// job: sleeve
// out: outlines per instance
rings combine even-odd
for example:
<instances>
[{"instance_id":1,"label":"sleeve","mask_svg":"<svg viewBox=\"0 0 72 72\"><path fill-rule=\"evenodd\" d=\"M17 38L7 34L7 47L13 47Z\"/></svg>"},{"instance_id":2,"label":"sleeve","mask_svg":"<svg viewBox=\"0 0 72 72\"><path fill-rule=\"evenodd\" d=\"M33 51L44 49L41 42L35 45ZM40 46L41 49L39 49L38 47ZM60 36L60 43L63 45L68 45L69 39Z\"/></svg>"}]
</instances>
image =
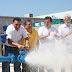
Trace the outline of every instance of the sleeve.
<instances>
[{"instance_id":1,"label":"sleeve","mask_svg":"<svg viewBox=\"0 0 72 72\"><path fill-rule=\"evenodd\" d=\"M39 37L39 35L36 29L37 40L41 39Z\"/></svg>"},{"instance_id":2,"label":"sleeve","mask_svg":"<svg viewBox=\"0 0 72 72\"><path fill-rule=\"evenodd\" d=\"M54 28L54 32L56 29L57 28Z\"/></svg>"},{"instance_id":3,"label":"sleeve","mask_svg":"<svg viewBox=\"0 0 72 72\"><path fill-rule=\"evenodd\" d=\"M23 28L23 38L29 37L28 36L26 32L26 30L27 29Z\"/></svg>"},{"instance_id":4,"label":"sleeve","mask_svg":"<svg viewBox=\"0 0 72 72\"><path fill-rule=\"evenodd\" d=\"M11 32L10 27L7 27L6 33L7 35L7 39L10 38L8 39L12 39L12 30Z\"/></svg>"},{"instance_id":5,"label":"sleeve","mask_svg":"<svg viewBox=\"0 0 72 72\"><path fill-rule=\"evenodd\" d=\"M37 40L40 40L40 38L38 34L37 36Z\"/></svg>"},{"instance_id":6,"label":"sleeve","mask_svg":"<svg viewBox=\"0 0 72 72\"><path fill-rule=\"evenodd\" d=\"M21 44L24 45L25 45L25 40L22 36L21 40Z\"/></svg>"},{"instance_id":7,"label":"sleeve","mask_svg":"<svg viewBox=\"0 0 72 72\"><path fill-rule=\"evenodd\" d=\"M57 29L53 27L51 29L53 32Z\"/></svg>"},{"instance_id":8,"label":"sleeve","mask_svg":"<svg viewBox=\"0 0 72 72\"><path fill-rule=\"evenodd\" d=\"M43 35L43 28L41 26L38 31L39 36L42 35Z\"/></svg>"}]
</instances>

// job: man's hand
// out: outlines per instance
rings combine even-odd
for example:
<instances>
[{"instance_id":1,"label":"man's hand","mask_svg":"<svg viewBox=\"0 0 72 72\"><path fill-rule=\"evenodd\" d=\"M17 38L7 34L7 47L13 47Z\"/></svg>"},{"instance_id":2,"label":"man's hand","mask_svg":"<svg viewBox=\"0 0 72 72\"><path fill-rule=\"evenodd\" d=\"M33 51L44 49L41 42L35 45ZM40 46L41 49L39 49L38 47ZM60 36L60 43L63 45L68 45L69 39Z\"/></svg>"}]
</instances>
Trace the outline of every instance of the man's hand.
<instances>
[{"instance_id":1,"label":"man's hand","mask_svg":"<svg viewBox=\"0 0 72 72\"><path fill-rule=\"evenodd\" d=\"M63 37L67 37L68 35L72 34L72 30L71 29L69 33L64 35Z\"/></svg>"},{"instance_id":2,"label":"man's hand","mask_svg":"<svg viewBox=\"0 0 72 72\"><path fill-rule=\"evenodd\" d=\"M20 50L24 49L25 46L23 45L18 45L18 47Z\"/></svg>"},{"instance_id":3,"label":"man's hand","mask_svg":"<svg viewBox=\"0 0 72 72\"><path fill-rule=\"evenodd\" d=\"M48 36L50 36L51 28L48 32Z\"/></svg>"},{"instance_id":4,"label":"man's hand","mask_svg":"<svg viewBox=\"0 0 72 72\"><path fill-rule=\"evenodd\" d=\"M56 29L54 32L54 36L56 36L58 32Z\"/></svg>"},{"instance_id":5,"label":"man's hand","mask_svg":"<svg viewBox=\"0 0 72 72\"><path fill-rule=\"evenodd\" d=\"M72 30L70 30L69 34L72 34Z\"/></svg>"},{"instance_id":6,"label":"man's hand","mask_svg":"<svg viewBox=\"0 0 72 72\"><path fill-rule=\"evenodd\" d=\"M29 50L29 45L25 45L25 47L24 48Z\"/></svg>"}]
</instances>

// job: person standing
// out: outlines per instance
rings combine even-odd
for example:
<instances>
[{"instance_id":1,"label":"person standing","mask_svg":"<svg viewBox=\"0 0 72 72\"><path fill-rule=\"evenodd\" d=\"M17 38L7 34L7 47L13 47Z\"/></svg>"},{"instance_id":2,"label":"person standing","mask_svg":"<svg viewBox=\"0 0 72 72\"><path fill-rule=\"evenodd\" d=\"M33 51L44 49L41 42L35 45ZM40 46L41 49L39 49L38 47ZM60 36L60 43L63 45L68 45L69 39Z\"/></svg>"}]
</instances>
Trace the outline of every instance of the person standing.
<instances>
[{"instance_id":1,"label":"person standing","mask_svg":"<svg viewBox=\"0 0 72 72\"><path fill-rule=\"evenodd\" d=\"M39 37L40 35L39 45L40 47L38 48L42 48L42 44L43 46L46 42L47 44L50 43L54 42L54 37L56 36L57 32L56 28L55 28L51 26L52 22L52 18L48 16L47 15L44 19L44 26L40 27L38 31ZM44 72L44 68L42 67L40 67L40 71L43 72ZM50 70L53 71L53 69ZM47 70L48 71L51 69ZM46 46L45 45L45 47L46 47Z\"/></svg>"},{"instance_id":2,"label":"person standing","mask_svg":"<svg viewBox=\"0 0 72 72\"><path fill-rule=\"evenodd\" d=\"M71 16L69 14L65 14L64 17L63 21L64 21L64 24L60 26L59 26L59 28L58 28L58 34L57 34L57 37L62 38L62 43L63 45L68 45L68 47L67 48L65 47L66 51L69 54L70 53L71 54L71 49L70 49L68 44L70 44L71 42L69 42L71 39L72 38L72 35L71 35L72 34L72 24L71 24ZM63 66L63 67L61 67L61 70L68 72L71 71L72 67L71 66ZM70 35L71 37L68 37ZM68 39L68 38L70 38ZM68 38L67 37L68 37ZM70 40L69 39L70 39Z\"/></svg>"},{"instance_id":3,"label":"person standing","mask_svg":"<svg viewBox=\"0 0 72 72\"><path fill-rule=\"evenodd\" d=\"M10 24L7 28L6 32L7 36L7 40L5 46L5 56L8 56L8 53L13 53L14 55L18 55L19 54L19 50L25 49L23 48L25 47L29 47L29 43L28 45L29 42L27 34L25 29L22 25L21 27L21 19L19 18L14 18L12 24ZM3 62L2 65L2 72L10 72L10 63L8 62ZM20 64L17 60L15 63L14 61L14 72L21 72ZM25 46L20 44L19 43L19 42L23 35L23 37L24 37L26 41L26 45Z\"/></svg>"},{"instance_id":4,"label":"person standing","mask_svg":"<svg viewBox=\"0 0 72 72\"><path fill-rule=\"evenodd\" d=\"M33 29L33 25L31 20L27 20L27 21L25 21L24 26L26 30L29 40L29 51L31 51L31 50L36 50L37 47L38 47L39 36L38 33L36 29ZM30 72L31 71L31 72L37 72L37 68L35 68L36 66L31 68L27 64L24 64L24 63L22 64L22 72ZM24 38L21 39L21 43L22 45L25 45L25 39ZM32 70L32 69L34 69ZM34 71L33 71L34 70Z\"/></svg>"}]
</instances>

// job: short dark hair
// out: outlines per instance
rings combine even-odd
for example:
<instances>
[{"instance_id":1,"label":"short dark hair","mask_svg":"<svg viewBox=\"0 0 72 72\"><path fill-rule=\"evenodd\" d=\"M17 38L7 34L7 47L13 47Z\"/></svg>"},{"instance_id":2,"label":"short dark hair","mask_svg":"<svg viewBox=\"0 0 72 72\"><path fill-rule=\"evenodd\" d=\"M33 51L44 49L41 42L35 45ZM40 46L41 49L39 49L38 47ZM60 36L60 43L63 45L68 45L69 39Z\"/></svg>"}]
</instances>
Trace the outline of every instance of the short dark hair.
<instances>
[{"instance_id":1,"label":"short dark hair","mask_svg":"<svg viewBox=\"0 0 72 72\"><path fill-rule=\"evenodd\" d=\"M50 22L52 22L52 18L49 16L47 16L43 19L45 20L50 19Z\"/></svg>"},{"instance_id":2,"label":"short dark hair","mask_svg":"<svg viewBox=\"0 0 72 72\"><path fill-rule=\"evenodd\" d=\"M27 25L27 22L32 22L32 21L28 19L28 21L27 19L24 23L24 25Z\"/></svg>"},{"instance_id":3,"label":"short dark hair","mask_svg":"<svg viewBox=\"0 0 72 72\"><path fill-rule=\"evenodd\" d=\"M21 19L17 17L16 16L13 20L14 23L15 19L17 21L21 21Z\"/></svg>"}]
</instances>

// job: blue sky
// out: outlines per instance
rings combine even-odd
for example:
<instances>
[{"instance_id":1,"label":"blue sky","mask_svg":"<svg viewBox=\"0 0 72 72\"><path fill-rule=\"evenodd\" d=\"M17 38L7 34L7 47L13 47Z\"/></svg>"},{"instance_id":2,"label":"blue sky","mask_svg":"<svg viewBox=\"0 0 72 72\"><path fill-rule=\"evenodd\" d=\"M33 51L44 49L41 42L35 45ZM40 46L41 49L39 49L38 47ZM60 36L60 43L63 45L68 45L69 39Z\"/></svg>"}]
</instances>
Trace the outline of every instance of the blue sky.
<instances>
[{"instance_id":1,"label":"blue sky","mask_svg":"<svg viewBox=\"0 0 72 72\"><path fill-rule=\"evenodd\" d=\"M23 17L25 13L26 14L30 14L29 13L34 15L34 16L47 14L52 13L59 12L63 11L72 10L72 0L0 0L0 16L12 16Z\"/></svg>"}]
</instances>

